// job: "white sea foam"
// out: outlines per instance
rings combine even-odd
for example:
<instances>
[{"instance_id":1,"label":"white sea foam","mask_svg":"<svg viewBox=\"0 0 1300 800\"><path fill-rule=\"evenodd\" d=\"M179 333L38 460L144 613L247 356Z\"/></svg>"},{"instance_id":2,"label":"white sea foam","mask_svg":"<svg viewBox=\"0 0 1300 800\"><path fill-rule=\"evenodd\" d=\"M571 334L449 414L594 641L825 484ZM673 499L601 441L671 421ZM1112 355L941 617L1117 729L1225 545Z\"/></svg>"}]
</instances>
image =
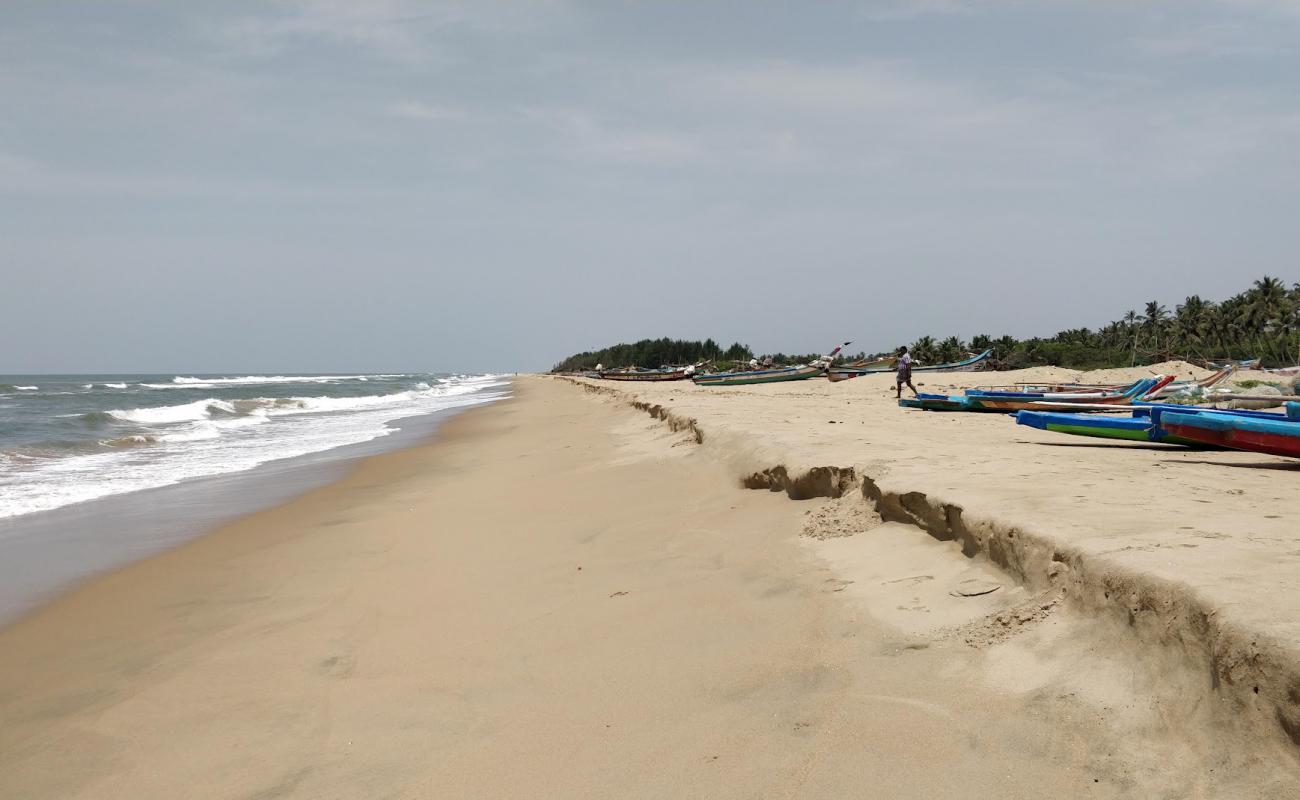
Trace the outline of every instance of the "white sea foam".
<instances>
[{"instance_id":1,"label":"white sea foam","mask_svg":"<svg viewBox=\"0 0 1300 800\"><path fill-rule=\"evenodd\" d=\"M39 389L39 387L34 385L17 385L13 387L20 391L34 391Z\"/></svg>"},{"instance_id":2,"label":"white sea foam","mask_svg":"<svg viewBox=\"0 0 1300 800\"><path fill-rule=\"evenodd\" d=\"M105 383L101 385L106 388L121 389L125 389L128 385L125 383Z\"/></svg>"},{"instance_id":3,"label":"white sea foam","mask_svg":"<svg viewBox=\"0 0 1300 800\"><path fill-rule=\"evenodd\" d=\"M246 470L269 461L320 452L389 435L395 430L390 423L404 417L490 402L503 396L504 379L493 376L444 378L428 388L360 397L302 397L228 401L212 398L179 405L117 410L109 414L118 421L147 429L147 436L137 431L126 436L140 436L139 447L127 446L94 453L32 462L21 468L0 470L0 518L13 517L118 494L178 483L190 479Z\"/></svg>"},{"instance_id":4,"label":"white sea foam","mask_svg":"<svg viewBox=\"0 0 1300 800\"><path fill-rule=\"evenodd\" d=\"M365 380L370 377L405 377L401 375L372 376L362 375L304 376L268 376L250 375L248 376L205 378L180 376L174 377L171 382L176 385L192 386L197 384L208 385L231 385L236 384L243 385L293 383L328 383L352 380Z\"/></svg>"},{"instance_id":5,"label":"white sea foam","mask_svg":"<svg viewBox=\"0 0 1300 800\"><path fill-rule=\"evenodd\" d=\"M231 402L213 398L209 398L179 405L123 410L112 410L108 412L109 416L122 421L150 425L189 422L208 419L215 413L236 414L236 409Z\"/></svg>"}]
</instances>

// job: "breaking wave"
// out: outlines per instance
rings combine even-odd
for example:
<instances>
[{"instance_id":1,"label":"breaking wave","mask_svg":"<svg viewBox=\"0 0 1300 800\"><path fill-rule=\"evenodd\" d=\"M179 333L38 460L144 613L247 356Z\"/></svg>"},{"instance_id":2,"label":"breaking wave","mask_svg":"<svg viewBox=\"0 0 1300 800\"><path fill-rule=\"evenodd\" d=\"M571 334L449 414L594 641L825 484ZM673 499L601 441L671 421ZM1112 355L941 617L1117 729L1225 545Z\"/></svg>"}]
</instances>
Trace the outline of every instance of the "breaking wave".
<instances>
[{"instance_id":1,"label":"breaking wave","mask_svg":"<svg viewBox=\"0 0 1300 800\"><path fill-rule=\"evenodd\" d=\"M282 375L270 376L253 375L232 377L211 377L177 376L172 379L172 385L192 387L196 385L245 385L295 383L331 383L350 380L365 381L372 377L385 378L406 377L400 374L390 375L335 375L313 376L286 376ZM148 384L152 386L167 385L165 384Z\"/></svg>"},{"instance_id":2,"label":"breaking wave","mask_svg":"<svg viewBox=\"0 0 1300 800\"><path fill-rule=\"evenodd\" d=\"M400 428L392 423L404 418L488 402L505 396L503 377L406 375L390 381L373 376L248 376L222 379L226 384L209 388L196 384L156 384L191 389L184 403L157 405L123 403L125 397L164 397L157 394L130 394L140 384L120 383L130 388L97 395L98 388L115 389L114 384L95 382L91 391L70 393L76 399L64 400L42 392L50 411L42 423L52 437L4 447L0 455L0 518L19 516L112 495L177 483L188 479L247 470L273 460L305 455L388 436ZM83 405L97 397L108 402L94 410ZM278 381L282 386L256 387ZM325 384L313 391L312 383Z\"/></svg>"},{"instance_id":3,"label":"breaking wave","mask_svg":"<svg viewBox=\"0 0 1300 800\"><path fill-rule=\"evenodd\" d=\"M192 422L208 419L215 415L225 414L232 415L238 413L232 402L211 398L180 405L107 411L107 415L116 420L147 425L151 425Z\"/></svg>"}]
</instances>

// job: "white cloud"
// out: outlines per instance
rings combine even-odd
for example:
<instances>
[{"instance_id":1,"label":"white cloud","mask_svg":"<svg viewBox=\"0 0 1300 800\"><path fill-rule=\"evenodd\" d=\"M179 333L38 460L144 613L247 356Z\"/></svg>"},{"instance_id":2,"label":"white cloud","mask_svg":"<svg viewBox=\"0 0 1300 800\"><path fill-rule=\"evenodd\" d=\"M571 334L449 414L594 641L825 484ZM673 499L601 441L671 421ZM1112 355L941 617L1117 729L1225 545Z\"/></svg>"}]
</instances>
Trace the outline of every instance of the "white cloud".
<instances>
[{"instance_id":1,"label":"white cloud","mask_svg":"<svg viewBox=\"0 0 1300 800\"><path fill-rule=\"evenodd\" d=\"M269 7L273 13L244 16L218 29L220 39L249 54L274 53L304 42L322 42L353 48L393 62L417 64L446 57L447 31L464 30L501 34L524 32L569 19L572 12L565 0L541 0L513 3L490 0L444 0L432 3L416 0L288 0Z\"/></svg>"},{"instance_id":2,"label":"white cloud","mask_svg":"<svg viewBox=\"0 0 1300 800\"><path fill-rule=\"evenodd\" d=\"M410 100L391 104L386 111L393 116L409 119L427 121L456 121L468 118L467 112L461 110L438 105L434 105L415 100Z\"/></svg>"},{"instance_id":3,"label":"white cloud","mask_svg":"<svg viewBox=\"0 0 1300 800\"><path fill-rule=\"evenodd\" d=\"M940 15L963 15L976 13L977 0L873 0L860 6L860 13L864 18L874 21L884 21L907 20L922 17Z\"/></svg>"},{"instance_id":4,"label":"white cloud","mask_svg":"<svg viewBox=\"0 0 1300 800\"><path fill-rule=\"evenodd\" d=\"M1274 57L1297 53L1295 41L1288 38L1286 42L1272 41L1261 30L1236 23L1218 23L1165 32L1158 35L1140 37L1134 41L1135 48L1146 55L1173 57L1229 58L1238 57Z\"/></svg>"},{"instance_id":5,"label":"white cloud","mask_svg":"<svg viewBox=\"0 0 1300 800\"><path fill-rule=\"evenodd\" d=\"M571 159L616 163L668 166L696 163L706 158L707 152L700 138L681 132L663 128L653 129L614 125L585 110L548 108L528 110L524 115L539 122L561 137L560 145Z\"/></svg>"}]
</instances>

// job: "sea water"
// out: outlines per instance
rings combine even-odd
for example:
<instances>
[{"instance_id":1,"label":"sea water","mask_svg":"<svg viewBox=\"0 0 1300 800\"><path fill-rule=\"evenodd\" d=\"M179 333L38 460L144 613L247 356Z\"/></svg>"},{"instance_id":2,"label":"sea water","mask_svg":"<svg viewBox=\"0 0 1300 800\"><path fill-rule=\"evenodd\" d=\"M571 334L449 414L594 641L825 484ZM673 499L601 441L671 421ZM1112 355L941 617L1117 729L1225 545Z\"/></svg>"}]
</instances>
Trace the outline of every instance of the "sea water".
<instances>
[{"instance_id":1,"label":"sea water","mask_svg":"<svg viewBox=\"0 0 1300 800\"><path fill-rule=\"evenodd\" d=\"M175 543L235 513L282 500L321 481L321 466L385 449L384 444L432 432L433 421L455 410L491 402L509 395L505 376L424 373L331 375L80 375L0 376L0 621L79 577L127 562Z\"/></svg>"}]
</instances>

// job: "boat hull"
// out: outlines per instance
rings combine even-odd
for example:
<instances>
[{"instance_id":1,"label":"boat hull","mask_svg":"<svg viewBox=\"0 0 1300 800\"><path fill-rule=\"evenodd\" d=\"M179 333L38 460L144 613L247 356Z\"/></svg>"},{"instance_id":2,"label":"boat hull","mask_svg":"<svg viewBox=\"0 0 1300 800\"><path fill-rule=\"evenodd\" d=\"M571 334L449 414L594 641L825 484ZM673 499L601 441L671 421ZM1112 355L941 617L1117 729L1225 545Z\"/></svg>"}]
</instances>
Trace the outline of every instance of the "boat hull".
<instances>
[{"instance_id":1,"label":"boat hull","mask_svg":"<svg viewBox=\"0 0 1300 800\"><path fill-rule=\"evenodd\" d=\"M918 409L930 411L970 411L979 409L970 408L969 399L963 396L954 396L927 394L921 394L913 398L900 398L898 402L900 407Z\"/></svg>"},{"instance_id":2,"label":"boat hull","mask_svg":"<svg viewBox=\"0 0 1300 800\"><path fill-rule=\"evenodd\" d=\"M697 386L741 386L804 380L822 375L825 371L816 367L798 367L775 370L761 370L753 372L723 373L712 375L696 375L693 380Z\"/></svg>"},{"instance_id":3,"label":"boat hull","mask_svg":"<svg viewBox=\"0 0 1300 800\"><path fill-rule=\"evenodd\" d=\"M1300 458L1300 421L1288 419L1269 420L1228 414L1193 414L1165 412L1159 416L1159 425L1172 435L1203 443L1217 445L1233 449L1296 458Z\"/></svg>"},{"instance_id":4,"label":"boat hull","mask_svg":"<svg viewBox=\"0 0 1300 800\"><path fill-rule=\"evenodd\" d=\"M681 380L691 377L682 369L668 372L657 371L629 372L624 373L614 372L600 373L599 377L604 380L623 381L638 381L642 382L651 381L656 382Z\"/></svg>"},{"instance_id":5,"label":"boat hull","mask_svg":"<svg viewBox=\"0 0 1300 800\"><path fill-rule=\"evenodd\" d=\"M982 353L964 361L927 366L915 366L911 369L915 372L965 372L980 371L984 369L992 355L993 350L987 350ZM879 367L873 366L860 367L848 366L837 366L830 369L830 376L842 376L831 380L843 380L864 375L890 373L895 371L895 367L888 365Z\"/></svg>"},{"instance_id":6,"label":"boat hull","mask_svg":"<svg viewBox=\"0 0 1300 800\"><path fill-rule=\"evenodd\" d=\"M1019 411L1016 416L1017 424L1063 434L1114 440L1153 442L1189 447L1213 447L1210 445L1172 435L1158 426L1149 415L1126 417L1110 417L1076 413L1031 411Z\"/></svg>"}]
</instances>

